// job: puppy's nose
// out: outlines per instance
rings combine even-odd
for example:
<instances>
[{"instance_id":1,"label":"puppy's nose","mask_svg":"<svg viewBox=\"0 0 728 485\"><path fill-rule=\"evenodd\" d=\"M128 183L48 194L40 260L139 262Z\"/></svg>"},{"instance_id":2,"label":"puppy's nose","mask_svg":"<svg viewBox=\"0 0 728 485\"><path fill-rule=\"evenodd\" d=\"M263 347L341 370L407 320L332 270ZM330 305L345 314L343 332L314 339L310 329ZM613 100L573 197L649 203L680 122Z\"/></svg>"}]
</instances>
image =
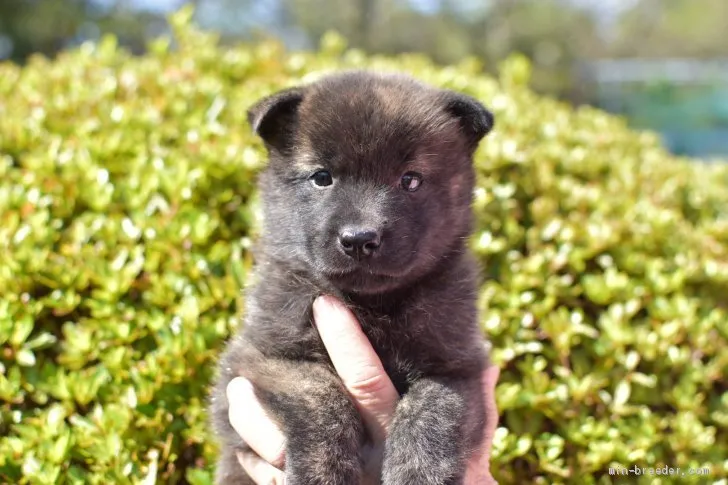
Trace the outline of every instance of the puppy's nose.
<instances>
[{"instance_id":1,"label":"puppy's nose","mask_svg":"<svg viewBox=\"0 0 728 485\"><path fill-rule=\"evenodd\" d=\"M339 240L340 246L344 253L357 259L361 259L369 256L378 249L381 243L381 238L379 233L373 229L345 228L339 235Z\"/></svg>"}]
</instances>

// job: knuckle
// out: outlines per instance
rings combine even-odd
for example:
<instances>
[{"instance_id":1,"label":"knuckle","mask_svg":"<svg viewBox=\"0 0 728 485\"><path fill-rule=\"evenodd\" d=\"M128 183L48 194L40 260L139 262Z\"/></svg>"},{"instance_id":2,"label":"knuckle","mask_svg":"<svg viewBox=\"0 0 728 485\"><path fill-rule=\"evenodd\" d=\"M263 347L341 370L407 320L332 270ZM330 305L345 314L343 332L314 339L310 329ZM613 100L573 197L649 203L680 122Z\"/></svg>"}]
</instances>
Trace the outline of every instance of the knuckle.
<instances>
[{"instance_id":1,"label":"knuckle","mask_svg":"<svg viewBox=\"0 0 728 485\"><path fill-rule=\"evenodd\" d=\"M382 372L375 372L371 373L363 374L351 380L346 386L355 397L362 398L370 398L385 393L388 389L390 384L387 376Z\"/></svg>"},{"instance_id":2,"label":"knuckle","mask_svg":"<svg viewBox=\"0 0 728 485\"><path fill-rule=\"evenodd\" d=\"M269 463L275 467L279 469L283 468L285 464L286 446L285 442L280 445L280 446L277 452L273 454L270 458Z\"/></svg>"}]
</instances>

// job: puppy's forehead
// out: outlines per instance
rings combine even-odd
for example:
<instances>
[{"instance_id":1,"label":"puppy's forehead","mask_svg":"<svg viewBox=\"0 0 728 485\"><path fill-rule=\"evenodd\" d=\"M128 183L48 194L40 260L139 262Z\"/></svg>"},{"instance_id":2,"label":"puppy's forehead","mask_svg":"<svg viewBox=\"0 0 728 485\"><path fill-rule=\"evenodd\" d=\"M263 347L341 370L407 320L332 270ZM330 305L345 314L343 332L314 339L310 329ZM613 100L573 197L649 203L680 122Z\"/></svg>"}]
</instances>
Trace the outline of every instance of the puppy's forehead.
<instances>
[{"instance_id":1,"label":"puppy's forehead","mask_svg":"<svg viewBox=\"0 0 728 485\"><path fill-rule=\"evenodd\" d=\"M361 75L352 74L327 79L311 87L300 107L300 145L309 156L304 158L335 156L353 161L366 159L371 160L386 158L406 158L414 150L451 125L451 120L445 113L438 101L435 90L410 79L397 76Z\"/></svg>"},{"instance_id":2,"label":"puppy's forehead","mask_svg":"<svg viewBox=\"0 0 728 485\"><path fill-rule=\"evenodd\" d=\"M388 124L400 123L402 129L406 124L424 126L437 123L443 114L441 108L435 101L434 90L412 79L394 75L369 74L346 74L326 79L312 86L300 109L302 119L310 121L312 125L330 124L337 121L340 128L354 128L359 129L364 125L374 125L383 128Z\"/></svg>"}]
</instances>

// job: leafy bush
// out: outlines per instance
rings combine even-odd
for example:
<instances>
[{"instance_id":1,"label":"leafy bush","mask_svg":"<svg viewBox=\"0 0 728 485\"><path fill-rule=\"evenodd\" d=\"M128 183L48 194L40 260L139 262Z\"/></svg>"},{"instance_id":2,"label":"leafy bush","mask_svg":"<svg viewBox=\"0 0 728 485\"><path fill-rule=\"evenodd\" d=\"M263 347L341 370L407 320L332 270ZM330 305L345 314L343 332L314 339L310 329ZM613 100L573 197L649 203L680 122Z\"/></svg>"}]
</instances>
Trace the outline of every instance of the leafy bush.
<instances>
[{"instance_id":1,"label":"leafy bush","mask_svg":"<svg viewBox=\"0 0 728 485\"><path fill-rule=\"evenodd\" d=\"M651 133L631 132L622 120L590 108L575 109L535 95L527 88L528 64L516 56L504 66L499 80L482 75L476 61L440 68L420 56L368 57L330 34L317 54L285 53L276 42L222 49L212 36L189 27L189 10L173 16L174 40L158 40L144 57L134 57L118 48L112 38L65 53L54 61L34 57L25 67L0 64L0 482L9 483L109 484L114 483L210 483L214 453L203 405L218 350L236 325L237 298L251 263L248 248L258 226L254 178L264 160L264 150L245 122L245 109L260 96L332 69L363 66L410 72L426 82L467 92L486 102L497 115L497 128L478 151L477 231L472 241L490 277L481 289L482 325L494 342L496 360L503 368L497 394L502 416L494 447L493 470L502 483L612 483L609 466L710 467L714 479L727 472L728 445L728 168L669 156Z\"/></svg>"}]
</instances>

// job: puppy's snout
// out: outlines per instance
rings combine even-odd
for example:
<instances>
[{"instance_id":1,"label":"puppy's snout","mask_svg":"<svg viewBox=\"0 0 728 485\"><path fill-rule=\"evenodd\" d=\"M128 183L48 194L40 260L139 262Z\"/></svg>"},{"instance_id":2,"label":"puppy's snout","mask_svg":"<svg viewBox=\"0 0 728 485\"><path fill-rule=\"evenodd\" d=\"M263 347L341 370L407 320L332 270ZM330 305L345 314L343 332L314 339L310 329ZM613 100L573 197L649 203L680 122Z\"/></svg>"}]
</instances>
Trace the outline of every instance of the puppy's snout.
<instances>
[{"instance_id":1,"label":"puppy's snout","mask_svg":"<svg viewBox=\"0 0 728 485\"><path fill-rule=\"evenodd\" d=\"M381 236L378 231L368 228L344 228L339 235L339 244L342 250L345 254L358 260L369 256L375 252L381 245Z\"/></svg>"}]
</instances>

